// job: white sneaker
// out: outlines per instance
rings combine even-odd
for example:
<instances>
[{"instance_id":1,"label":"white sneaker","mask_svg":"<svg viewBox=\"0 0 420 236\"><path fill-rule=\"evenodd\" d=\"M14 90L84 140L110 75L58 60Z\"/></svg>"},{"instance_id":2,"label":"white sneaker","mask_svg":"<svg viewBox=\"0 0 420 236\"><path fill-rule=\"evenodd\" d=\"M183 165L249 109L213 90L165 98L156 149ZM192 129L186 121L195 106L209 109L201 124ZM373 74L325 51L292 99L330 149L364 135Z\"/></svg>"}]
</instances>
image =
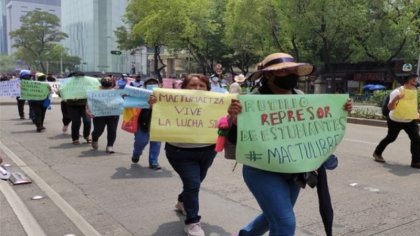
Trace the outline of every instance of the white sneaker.
<instances>
[{"instance_id":1,"label":"white sneaker","mask_svg":"<svg viewBox=\"0 0 420 236\"><path fill-rule=\"evenodd\" d=\"M194 223L186 225L184 229L185 233L187 233L188 236L205 236L204 232L201 227L201 223L199 222L195 223Z\"/></svg>"},{"instance_id":2,"label":"white sneaker","mask_svg":"<svg viewBox=\"0 0 420 236\"><path fill-rule=\"evenodd\" d=\"M182 215L186 215L186 213L183 202L180 202L178 201L175 206L176 210L177 211L181 213Z\"/></svg>"}]
</instances>

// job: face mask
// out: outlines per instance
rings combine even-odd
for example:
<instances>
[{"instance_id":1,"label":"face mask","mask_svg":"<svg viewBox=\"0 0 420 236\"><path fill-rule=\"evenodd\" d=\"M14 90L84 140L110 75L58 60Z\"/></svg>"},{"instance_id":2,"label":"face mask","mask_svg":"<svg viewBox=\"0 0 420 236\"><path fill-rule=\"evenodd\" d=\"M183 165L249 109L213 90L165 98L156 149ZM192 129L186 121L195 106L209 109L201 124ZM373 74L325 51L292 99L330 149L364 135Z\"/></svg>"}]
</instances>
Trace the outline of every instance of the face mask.
<instances>
[{"instance_id":1,"label":"face mask","mask_svg":"<svg viewBox=\"0 0 420 236\"><path fill-rule=\"evenodd\" d=\"M296 87L299 77L300 76L293 74L291 74L286 76L280 77L275 77L273 81L274 84L278 87L283 89L290 90Z\"/></svg>"},{"instance_id":2,"label":"face mask","mask_svg":"<svg viewBox=\"0 0 420 236\"><path fill-rule=\"evenodd\" d=\"M146 85L146 89L149 90L153 91L154 88L158 88L159 87L158 84L149 84L151 85Z\"/></svg>"}]
</instances>

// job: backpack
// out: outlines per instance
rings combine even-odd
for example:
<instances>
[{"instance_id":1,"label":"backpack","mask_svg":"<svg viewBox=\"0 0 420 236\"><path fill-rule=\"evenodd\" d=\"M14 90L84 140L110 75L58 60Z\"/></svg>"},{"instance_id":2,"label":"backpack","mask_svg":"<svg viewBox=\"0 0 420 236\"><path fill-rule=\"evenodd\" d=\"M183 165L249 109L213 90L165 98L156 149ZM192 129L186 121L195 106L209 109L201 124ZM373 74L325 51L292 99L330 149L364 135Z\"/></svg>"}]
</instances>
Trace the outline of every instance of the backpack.
<instances>
[{"instance_id":1,"label":"backpack","mask_svg":"<svg viewBox=\"0 0 420 236\"><path fill-rule=\"evenodd\" d=\"M390 99L390 94L389 94L385 96L382 103L382 115L386 117L388 117L390 110L389 112L388 106Z\"/></svg>"}]
</instances>

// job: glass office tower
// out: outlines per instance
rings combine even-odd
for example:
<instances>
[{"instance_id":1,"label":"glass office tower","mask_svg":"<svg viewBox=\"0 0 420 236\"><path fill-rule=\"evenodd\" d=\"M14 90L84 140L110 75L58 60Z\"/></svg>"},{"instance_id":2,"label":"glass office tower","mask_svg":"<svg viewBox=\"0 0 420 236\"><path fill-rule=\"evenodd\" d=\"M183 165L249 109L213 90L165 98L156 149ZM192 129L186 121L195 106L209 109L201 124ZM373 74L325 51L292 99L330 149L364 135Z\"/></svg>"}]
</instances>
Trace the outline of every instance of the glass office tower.
<instances>
[{"instance_id":1,"label":"glass office tower","mask_svg":"<svg viewBox=\"0 0 420 236\"><path fill-rule=\"evenodd\" d=\"M128 0L62 0L61 5L62 27L62 31L68 34L69 37L63 41L63 45L68 49L70 54L81 58L80 70L85 71L116 72L121 72L125 73L129 71L130 67L128 60L130 53L124 52L120 55L114 55L109 52L117 49L116 37L113 31L122 24L122 17L125 12Z\"/></svg>"}]
</instances>

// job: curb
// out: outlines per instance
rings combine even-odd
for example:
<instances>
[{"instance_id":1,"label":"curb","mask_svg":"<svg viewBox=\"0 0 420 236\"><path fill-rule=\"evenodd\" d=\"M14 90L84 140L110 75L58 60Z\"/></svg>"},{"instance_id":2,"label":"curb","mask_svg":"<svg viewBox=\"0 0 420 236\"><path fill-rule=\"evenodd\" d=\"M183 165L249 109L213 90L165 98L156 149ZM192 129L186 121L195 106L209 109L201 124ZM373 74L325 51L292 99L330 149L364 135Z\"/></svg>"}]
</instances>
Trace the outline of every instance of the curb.
<instances>
[{"instance_id":1,"label":"curb","mask_svg":"<svg viewBox=\"0 0 420 236\"><path fill-rule=\"evenodd\" d=\"M347 123L357 124L361 125L365 125L381 127L387 127L387 123L386 120L367 119L362 118L348 117L347 119Z\"/></svg>"}]
</instances>

